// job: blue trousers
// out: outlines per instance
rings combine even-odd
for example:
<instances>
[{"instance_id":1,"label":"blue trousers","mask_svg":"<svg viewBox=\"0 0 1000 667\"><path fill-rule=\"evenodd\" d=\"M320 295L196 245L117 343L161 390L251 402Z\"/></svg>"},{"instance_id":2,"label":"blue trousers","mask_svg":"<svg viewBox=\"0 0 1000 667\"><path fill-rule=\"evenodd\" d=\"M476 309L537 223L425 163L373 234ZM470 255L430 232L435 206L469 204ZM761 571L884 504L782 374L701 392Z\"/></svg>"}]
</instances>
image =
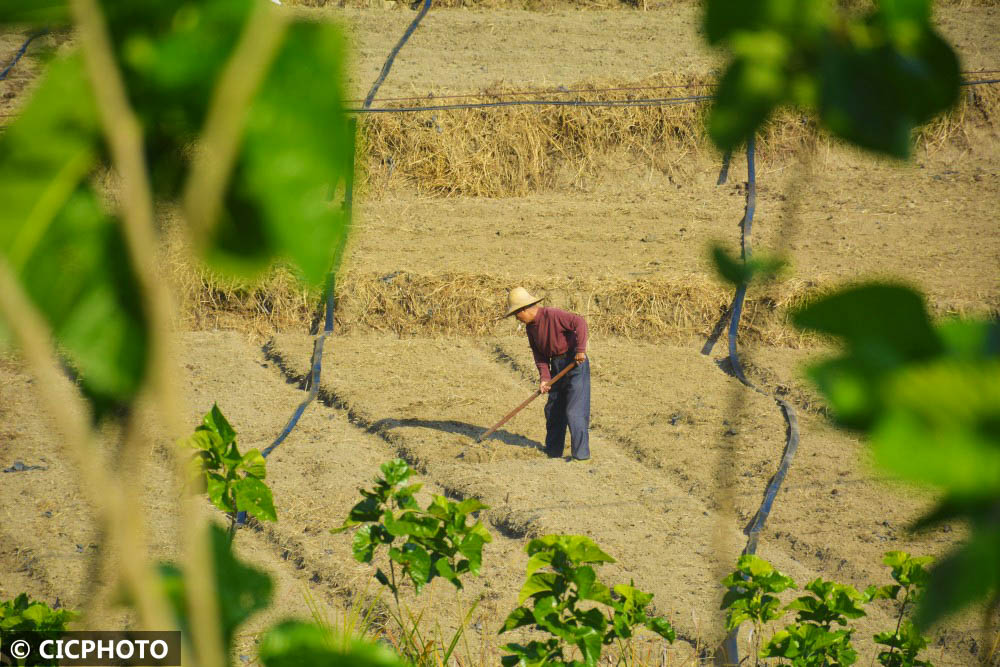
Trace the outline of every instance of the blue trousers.
<instances>
[{"instance_id":1,"label":"blue trousers","mask_svg":"<svg viewBox=\"0 0 1000 667\"><path fill-rule=\"evenodd\" d=\"M567 426L571 436L571 453L573 458L584 460L590 458L589 441L590 406L590 369L588 360L572 370L550 389L545 407L546 424L547 428L545 446L547 455L551 457L561 457L564 451ZM572 354L565 357L551 360L549 365L552 378L573 361Z\"/></svg>"}]
</instances>

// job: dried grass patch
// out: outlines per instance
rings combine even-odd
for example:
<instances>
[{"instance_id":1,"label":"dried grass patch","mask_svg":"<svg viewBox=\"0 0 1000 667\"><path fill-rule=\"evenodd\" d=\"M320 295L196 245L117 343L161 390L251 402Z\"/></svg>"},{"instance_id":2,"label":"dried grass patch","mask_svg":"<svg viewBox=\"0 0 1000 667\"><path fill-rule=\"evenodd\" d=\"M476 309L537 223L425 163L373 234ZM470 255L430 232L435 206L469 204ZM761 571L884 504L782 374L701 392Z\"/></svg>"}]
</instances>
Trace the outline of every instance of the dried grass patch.
<instances>
[{"instance_id":1,"label":"dried grass patch","mask_svg":"<svg viewBox=\"0 0 1000 667\"><path fill-rule=\"evenodd\" d=\"M352 271L340 276L335 290L337 331L372 330L404 336L448 335L481 336L500 334L516 325L510 320L501 320L502 306L514 279L500 275L463 273L423 274L402 273L380 274ZM731 301L731 289L704 276L696 275L681 280L602 278L529 280L522 285L546 299L545 303L582 313L587 319L593 334L650 340L684 340L708 335ZM307 331L314 320L321 294L300 287L289 270L277 267L255 282L222 281L208 270L189 266L176 251L167 265L179 302L179 327L190 330L221 329L241 330L259 339L281 331ZM799 346L808 343L808 338L785 325L783 310L816 291L816 283L789 281L754 291L743 309L742 335L770 345Z\"/></svg>"},{"instance_id":2,"label":"dried grass patch","mask_svg":"<svg viewBox=\"0 0 1000 667\"><path fill-rule=\"evenodd\" d=\"M732 301L732 288L702 273L676 278L624 278L619 276L514 280L513 276L473 273L379 273L350 270L339 276L335 290L337 332L376 331L403 336L484 336L506 334L517 324L501 319L507 291L518 282L534 294L545 298L544 303L585 315L594 336L613 336L639 340L685 342L707 338ZM207 269L191 266L175 240L165 251L167 271L179 300L179 327L190 330L226 329L243 331L259 341L277 332L305 332L318 322L320 292L302 287L290 270L279 265L255 281L224 281ZM751 286L742 311L740 341L770 346L804 348L820 342L817 336L796 331L787 320L789 310L844 284L821 276L808 280L794 278ZM934 315L1000 316L1000 301L989 299L985 301L929 304Z\"/></svg>"},{"instance_id":3,"label":"dried grass patch","mask_svg":"<svg viewBox=\"0 0 1000 667\"><path fill-rule=\"evenodd\" d=\"M362 118L359 147L359 187L363 194L376 197L386 190L403 185L427 194L497 197L520 196L535 191L575 185L627 164L657 170L673 180L684 181L700 161L718 159L718 153L706 136L703 121L709 105L696 102L657 107L516 107L399 113L368 114ZM647 98L685 97L711 93L712 75L661 75L638 81L590 81L572 87L583 92L567 95L540 87L531 95L510 96L512 92L531 92L500 85L481 91L475 98L441 99L441 103L490 102L515 99L575 99L585 101L631 101ZM949 143L971 151L983 143L977 138L984 128L995 140L1000 106L1000 87L984 86L965 89L957 107L915 132L918 149L935 150ZM832 145L839 142L819 129L813 117L798 110L782 109L762 130L757 140L762 164L785 161L807 144ZM435 105L433 96L420 102L394 101L386 106ZM610 88L642 88L651 86L680 86L655 90L606 90Z\"/></svg>"}]
</instances>

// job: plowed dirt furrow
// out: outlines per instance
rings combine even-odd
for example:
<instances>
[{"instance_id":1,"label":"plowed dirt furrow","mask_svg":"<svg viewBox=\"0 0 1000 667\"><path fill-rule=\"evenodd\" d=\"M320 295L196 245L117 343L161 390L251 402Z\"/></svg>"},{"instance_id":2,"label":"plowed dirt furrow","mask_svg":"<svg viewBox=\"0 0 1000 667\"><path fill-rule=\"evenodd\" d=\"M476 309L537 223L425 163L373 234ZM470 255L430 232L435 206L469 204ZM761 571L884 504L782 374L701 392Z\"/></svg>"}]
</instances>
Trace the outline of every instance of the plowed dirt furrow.
<instances>
[{"instance_id":1,"label":"plowed dirt furrow","mask_svg":"<svg viewBox=\"0 0 1000 667\"><path fill-rule=\"evenodd\" d=\"M698 498L725 499L727 486L741 526L748 524L759 507L766 486L783 453L786 425L774 401L744 387L720 368L721 358L702 357L694 344L687 349L610 339L592 342L595 430ZM820 576L864 589L867 585L889 583L888 570L881 563L884 553L893 550L940 556L953 546L959 533L950 525L926 534L911 535L905 527L932 507L933 497L883 480L866 463L864 446L855 436L835 428L821 416L800 416L801 444L761 536L759 554L791 573L791 560L807 572L804 582ZM532 361L524 340L516 338L492 341L483 346L523 378ZM779 377L778 382L791 385L796 378Z\"/></svg>"},{"instance_id":2,"label":"plowed dirt furrow","mask_svg":"<svg viewBox=\"0 0 1000 667\"><path fill-rule=\"evenodd\" d=\"M474 438L531 391L524 378L533 366L521 339L482 342L353 336L334 339L325 360L321 394L353 413L359 426L382 435L423 468L427 476L454 496L479 498L491 506L489 521L499 532L518 540L554 532L587 533L619 560L604 571L613 580L633 580L656 594L657 609L669 615L684 635L714 642L721 627L718 610L719 580L746 542L741 530L757 509L784 444L784 422L767 398L746 390L695 351L681 350L606 340L595 343L594 408L599 424L592 434L592 461L571 463L546 459L539 446L544 432L540 400L500 431L497 438L475 445ZM860 507L885 502L889 489L866 472L858 459L858 442L822 424L809 421L804 428L813 442L800 453L802 463L791 471L761 541L760 554L803 584L818 576L862 587L889 581L880 556L891 548L938 554L952 542L945 534L913 539L901 527L929 499L901 492L888 514L881 511L877 527ZM698 427L677 438L665 437L664 408L654 397L689 392L692 386L703 397ZM271 351L295 377L306 371L311 343L307 337L281 336L271 342ZM859 634L872 634L893 624L891 608L876 604L859 623ZM731 516L717 480L723 465L730 465L738 516ZM350 370L363 358L376 358L385 373L351 374ZM672 442L681 442L690 455L674 468L665 465ZM617 407L632 420L653 425L633 432L614 422ZM723 419L732 419L733 405L737 414L728 437ZM617 406L601 403L611 393L619 394Z\"/></svg>"},{"instance_id":3,"label":"plowed dirt furrow","mask_svg":"<svg viewBox=\"0 0 1000 667\"><path fill-rule=\"evenodd\" d=\"M581 463L547 459L535 440L544 434L539 405L521 415L496 439L478 445L472 440L509 406L516 405L530 389L516 374L499 372L487 348L465 341L393 339L358 336L335 339L324 361L322 392L359 415L359 425L381 433L414 457L430 479L455 495L479 498L492 507L487 516L498 530L518 539L556 532L588 534L619 560L604 570L612 580L633 580L656 595L657 608L668 615L682 633L713 641L721 635L718 607L719 580L744 545L741 520L727 515L711 492L700 494L680 484L662 470L644 464L617 441L599 432L592 436L593 460ZM272 353L300 375L306 371L311 345L308 337L282 336L272 341ZM823 571L777 542L765 551L777 566L804 583ZM355 376L349 371L361 356L385 358L382 390L378 371ZM890 625L890 614L877 607L860 626L865 632ZM773 468L753 475L757 505ZM775 430L773 437L779 456L784 430ZM606 379L595 378L595 394L603 389ZM460 399L459 387L476 400ZM729 380L719 372L719 381L723 386ZM720 552L727 554L725 563L718 562ZM534 441L530 448L518 443ZM405 364L390 361L406 358Z\"/></svg>"}]
</instances>

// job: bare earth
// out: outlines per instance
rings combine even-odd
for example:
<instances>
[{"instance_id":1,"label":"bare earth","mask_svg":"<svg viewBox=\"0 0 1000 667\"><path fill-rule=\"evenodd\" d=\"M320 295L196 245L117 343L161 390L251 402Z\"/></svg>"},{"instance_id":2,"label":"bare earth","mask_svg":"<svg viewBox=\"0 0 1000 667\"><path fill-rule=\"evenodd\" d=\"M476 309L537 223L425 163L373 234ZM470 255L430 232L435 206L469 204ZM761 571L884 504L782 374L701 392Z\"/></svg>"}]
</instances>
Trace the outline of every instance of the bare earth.
<instances>
[{"instance_id":1,"label":"bare earth","mask_svg":"<svg viewBox=\"0 0 1000 667\"><path fill-rule=\"evenodd\" d=\"M463 655L487 665L498 662L496 630L516 603L530 538L554 532L587 533L618 560L600 573L604 580L648 589L683 639L667 652L671 665L694 665L722 639L720 582L745 544L744 528L755 513L785 444L785 423L775 402L743 387L720 368L724 340L710 356L699 353L704 340L645 341L596 336L593 342L593 460L582 465L547 459L538 447L545 434L540 400L481 445L473 439L534 390L534 372L524 337L512 321L498 338L398 337L365 330L327 340L320 397L267 463L280 521L238 533L240 555L270 572L276 580L275 606L246 626L235 652L253 665L255 633L283 616L308 617L307 596L338 617L355 596L375 594L371 568L352 561L349 535L330 535L385 460L400 455L413 463L429 494L479 498L492 508L482 514L495 539L485 548L483 575L458 597L445 583L407 600L415 610L427 609L447 632L471 602L481 598ZM747 169L736 156L728 185L715 186L719 165L705 157L692 160L679 180L626 161L600 178L518 198L429 198L397 187L378 199L359 201L347 268L380 274L470 272L522 279L649 276L670 278L709 272L706 248L715 239L736 249ZM797 278L819 281L906 276L942 311L981 313L1000 310L1000 154L996 135L976 130L964 144L933 147L900 166L836 147L787 159L762 155L754 247L787 252ZM441 10L430 14L398 59L379 97L473 91L495 83L566 86L592 79L639 79L663 71L707 73L720 64L697 35L697 10L686 5L657 11L551 12ZM930 494L884 481L865 464L865 444L831 426L800 368L816 352L764 346L746 350L751 378L768 391L785 387L799 414L801 445L760 540L759 553L802 584L818 576L861 587L889 582L880 556L891 549L940 556L965 535L958 524L915 537L904 528L935 500ZM0 600L22 592L74 609L99 601L89 627L113 628L124 622L93 570L102 546L51 422L39 410L32 380L13 356L0 359L0 470L18 461L44 469L0 474ZM274 439L301 400L312 347L304 322L300 333L277 335L263 347L239 331L179 331L186 414L192 429L216 401L239 432L241 448L264 447ZM335 10L314 13L348 20L356 55L350 90L362 97L412 15L409 11ZM1000 8L938 9L940 28L961 52L964 69L1000 69ZM151 546L158 557L176 557L175 489L166 470L169 439L151 427L147 504ZM982 650L977 617L971 614L935 628L927 656L937 665L971 666ZM38 68L30 54L0 86L0 114L18 109ZM862 663L872 662L871 635L892 625L892 608L876 603L855 636ZM21 33L0 36L0 63L6 62L23 39ZM658 657L660 645L646 637L642 646Z\"/></svg>"}]
</instances>

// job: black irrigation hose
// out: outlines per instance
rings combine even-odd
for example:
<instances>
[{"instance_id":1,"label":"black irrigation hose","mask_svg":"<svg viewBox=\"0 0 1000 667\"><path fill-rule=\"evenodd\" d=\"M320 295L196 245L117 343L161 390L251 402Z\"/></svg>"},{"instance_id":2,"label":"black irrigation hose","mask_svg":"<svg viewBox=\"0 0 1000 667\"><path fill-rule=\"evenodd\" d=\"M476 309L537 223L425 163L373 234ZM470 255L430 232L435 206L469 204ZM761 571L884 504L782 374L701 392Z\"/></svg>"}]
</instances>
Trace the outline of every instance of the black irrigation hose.
<instances>
[{"instance_id":1,"label":"black irrigation hose","mask_svg":"<svg viewBox=\"0 0 1000 667\"><path fill-rule=\"evenodd\" d=\"M335 276L332 270L328 275L324 291L325 309L325 317L323 333L318 336L315 342L308 385L309 393L305 400L299 405L286 426L272 444L261 452L264 457L268 456L292 431L305 409L317 397L321 375L322 354L325 338L333 332L334 323L335 301L334 294ZM424 6L410 25L387 59L378 78L370 91L365 103L369 105L386 77L397 54L406 42L430 7L431 0L425 0ZM343 207L346 217L350 219L353 207L353 176L349 176L346 186ZM353 138L351 152L354 154Z\"/></svg>"},{"instance_id":2,"label":"black irrigation hose","mask_svg":"<svg viewBox=\"0 0 1000 667\"><path fill-rule=\"evenodd\" d=\"M723 156L723 161L719 176L716 185L724 185L727 181L732 155L732 150L727 150Z\"/></svg>"},{"instance_id":3,"label":"black irrigation hose","mask_svg":"<svg viewBox=\"0 0 1000 667\"><path fill-rule=\"evenodd\" d=\"M397 44L390 53L384 64L379 76L374 83L365 100L363 105L364 109L370 108L376 94L389 72L396 56L406 42L418 26L423 17L425 16L431 5L431 0L424 0L424 4L407 29Z\"/></svg>"},{"instance_id":4,"label":"black irrigation hose","mask_svg":"<svg viewBox=\"0 0 1000 667\"><path fill-rule=\"evenodd\" d=\"M655 90L690 88L707 88L716 87L718 83L691 83L685 84L638 86L624 86L605 88L578 88L570 89L562 86L546 91L510 91L498 93L485 93L481 91L472 93L440 95L434 95L431 91L423 95L415 95L398 97L380 98L378 103L406 101L421 101L429 99L439 100L493 97L497 98L536 95L540 92L556 95L564 95L581 93L590 94L613 92L631 92ZM979 75L1000 73L1000 70L981 70L979 71L963 71L962 74L972 74ZM351 99L344 102L351 103L365 102L360 99ZM971 85L977 83L991 83L992 81L962 83L962 85Z\"/></svg>"},{"instance_id":5,"label":"black irrigation hose","mask_svg":"<svg viewBox=\"0 0 1000 667\"><path fill-rule=\"evenodd\" d=\"M774 502L797 450L799 442L799 432L797 416L791 404L775 395L773 398L781 408L787 424L786 443L781 461L776 472L767 485L761 506L744 531L748 538L743 554L755 554L760 536ZM738 327L747 286L745 282L737 288L732 305L722 317L702 350L702 354L709 354L724 324L728 314L729 320L729 363L735 377L746 386L764 395L768 395L749 382L744 373L739 359L737 345ZM744 262L752 257L752 223L756 204L755 142L752 136L747 141L748 182L745 214L741 223L741 252ZM720 648L727 664L739 665L738 628L728 632ZM725 183L731 153L727 151L718 184Z\"/></svg>"},{"instance_id":6,"label":"black irrigation hose","mask_svg":"<svg viewBox=\"0 0 1000 667\"><path fill-rule=\"evenodd\" d=\"M755 211L756 191L755 168L755 141L752 135L747 142L747 157L748 179L745 214L741 222L741 257L745 264L752 256L751 236L753 215ZM730 323L728 332L729 358L732 371L737 378L746 386L754 388L745 376L740 363L737 348L738 328L747 287L747 283L743 282L737 289L731 309Z\"/></svg>"},{"instance_id":7,"label":"black irrigation hose","mask_svg":"<svg viewBox=\"0 0 1000 667\"><path fill-rule=\"evenodd\" d=\"M374 108L366 107L345 109L349 113L403 113L412 112L461 110L529 106L605 107L648 107L669 106L714 99L715 95L697 95L695 96L660 98L647 98L636 100L613 100L599 101L577 100L549 100L545 99L527 100L511 100L494 102L472 103L464 103L445 105L433 105L409 107L378 107Z\"/></svg>"},{"instance_id":8,"label":"black irrigation hose","mask_svg":"<svg viewBox=\"0 0 1000 667\"><path fill-rule=\"evenodd\" d=\"M481 98L488 97L494 98L528 96L533 96L543 93L557 95L563 95L583 93L590 94L613 92L631 92L655 90L701 88L716 87L718 83L693 83L686 84L647 86L624 86L604 88L578 88L570 89L563 86L545 91L534 90L528 91L509 91L498 93L486 93L482 91L471 93L440 95L435 95L430 92L423 95L415 95L399 97L379 98L378 103L406 101L422 101L430 99L442 100L449 99ZM347 103L363 102L361 99L346 100Z\"/></svg>"},{"instance_id":9,"label":"black irrigation hose","mask_svg":"<svg viewBox=\"0 0 1000 667\"><path fill-rule=\"evenodd\" d=\"M43 36L49 32L48 28L44 28L30 34L24 43L20 47L11 61L0 73L0 80L6 79L9 73L18 62L22 58L31 42L37 38Z\"/></svg>"},{"instance_id":10,"label":"black irrigation hose","mask_svg":"<svg viewBox=\"0 0 1000 667\"><path fill-rule=\"evenodd\" d=\"M550 106L614 108L618 107L633 108L658 107L700 102L714 99L716 95L694 95L694 96L659 98L645 98L634 100L556 100L552 99L512 100L490 102L398 107L371 107L367 105L360 108L345 108L346 113L413 113L417 112L463 110L513 107L530 106ZM986 80L964 81L959 85L970 86L1000 83L1000 79L988 79Z\"/></svg>"},{"instance_id":11,"label":"black irrigation hose","mask_svg":"<svg viewBox=\"0 0 1000 667\"><path fill-rule=\"evenodd\" d=\"M333 269L328 273L324 291L325 317L323 332L315 339L311 363L311 372L308 380L309 394L298 406L284 428L275 440L260 453L265 458L286 439L295 427L305 410L317 397L321 380L323 350L326 337L332 334L334 325L335 299L335 275ZM425 0L424 6L390 54L364 105L369 105L386 77L397 54L413 32L429 8L432 0ZM353 178L355 146L354 141L356 124L353 118L350 122L351 132L351 169L345 185L345 198L343 204L343 210L348 222L351 218L353 207ZM236 525L243 525L246 520L246 512L237 512Z\"/></svg>"}]
</instances>

